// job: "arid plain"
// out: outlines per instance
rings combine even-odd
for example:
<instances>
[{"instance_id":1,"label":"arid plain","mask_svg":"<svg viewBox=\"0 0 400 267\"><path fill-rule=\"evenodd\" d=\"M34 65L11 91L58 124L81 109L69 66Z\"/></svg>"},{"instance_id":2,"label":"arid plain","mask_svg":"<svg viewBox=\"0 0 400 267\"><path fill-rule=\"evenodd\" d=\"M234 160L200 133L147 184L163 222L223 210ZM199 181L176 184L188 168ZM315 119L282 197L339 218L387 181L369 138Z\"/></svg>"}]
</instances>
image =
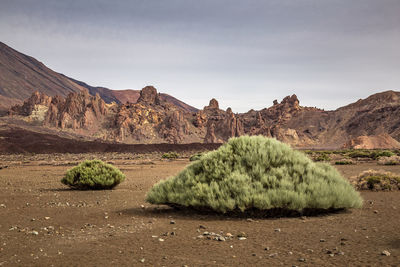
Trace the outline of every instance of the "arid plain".
<instances>
[{"instance_id":1,"label":"arid plain","mask_svg":"<svg viewBox=\"0 0 400 267\"><path fill-rule=\"evenodd\" d=\"M0 176L0 266L101 266L119 265L142 266L255 266L395 266L400 262L400 235L399 231L400 213L400 192L381 192L363 191L364 204L362 209L317 216L297 217L274 217L230 216L218 214L209 214L187 210L178 210L165 206L155 206L145 203L145 194L154 183L177 173L190 163L187 157L174 160L162 160L160 154L135 155L127 153L107 153L99 154L1 155ZM59 182L67 170L84 158L99 158L113 164L126 174L126 180L113 190L87 191L70 190ZM400 166L383 166L371 161L345 166L336 166L347 179L367 169L382 169L400 174ZM386 249L391 256L381 255ZM226 241L217 241L218 237Z\"/></svg>"}]
</instances>

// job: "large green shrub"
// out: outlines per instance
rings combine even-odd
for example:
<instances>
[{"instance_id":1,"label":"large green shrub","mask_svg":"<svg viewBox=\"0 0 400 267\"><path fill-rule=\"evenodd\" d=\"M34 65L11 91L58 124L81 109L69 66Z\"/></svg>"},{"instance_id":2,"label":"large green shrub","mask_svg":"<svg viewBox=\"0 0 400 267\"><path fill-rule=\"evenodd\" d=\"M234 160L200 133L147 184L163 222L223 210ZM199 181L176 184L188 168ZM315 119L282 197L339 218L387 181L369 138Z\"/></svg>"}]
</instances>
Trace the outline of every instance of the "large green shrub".
<instances>
[{"instance_id":1,"label":"large green shrub","mask_svg":"<svg viewBox=\"0 0 400 267\"><path fill-rule=\"evenodd\" d=\"M84 190L95 189L111 189L113 188L125 179L125 175L121 171L115 167L109 164L105 163L100 160L86 160L75 167L67 171L64 177L61 181L62 183L71 187L71 188Z\"/></svg>"},{"instance_id":2,"label":"large green shrub","mask_svg":"<svg viewBox=\"0 0 400 267\"><path fill-rule=\"evenodd\" d=\"M193 155L189 158L190 161L194 161L198 160L202 157L204 153L203 152L199 152Z\"/></svg>"},{"instance_id":3,"label":"large green shrub","mask_svg":"<svg viewBox=\"0 0 400 267\"><path fill-rule=\"evenodd\" d=\"M360 207L363 203L359 193L355 191L348 181L343 178L334 167L323 163L315 163L303 153L292 149L287 145L276 140L260 136L243 136L238 138L233 138L216 150L203 155L199 160L195 161L173 178L161 181L148 192L146 200L153 204L163 204L210 209L220 212L224 212L236 210L244 211L253 209L266 210L277 208L300 211L307 209L334 209Z\"/></svg>"}]
</instances>

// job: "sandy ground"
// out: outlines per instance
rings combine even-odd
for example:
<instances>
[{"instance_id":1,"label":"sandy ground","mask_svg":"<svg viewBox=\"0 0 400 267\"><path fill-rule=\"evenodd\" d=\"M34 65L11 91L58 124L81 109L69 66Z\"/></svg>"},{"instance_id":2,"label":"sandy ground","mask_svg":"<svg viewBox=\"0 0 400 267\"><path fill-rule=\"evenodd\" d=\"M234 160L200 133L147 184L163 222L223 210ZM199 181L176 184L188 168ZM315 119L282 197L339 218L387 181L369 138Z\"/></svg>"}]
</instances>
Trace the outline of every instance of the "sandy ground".
<instances>
[{"instance_id":1,"label":"sandy ground","mask_svg":"<svg viewBox=\"0 0 400 267\"><path fill-rule=\"evenodd\" d=\"M190 162L186 159L171 161L132 159L116 159L112 162L126 174L127 179L113 191L72 191L59 183L68 166L50 155L33 161L17 159L13 156L1 157L0 167L9 166L0 170L0 266L196 266L399 266L400 259L400 192L361 192L365 202L362 209L316 217L278 218L241 218L181 211L161 206L152 206L144 202L145 192L158 180L176 174ZM353 166L337 166L347 178L367 169L384 169L400 173L400 166L378 166L372 163L366 163ZM225 236L232 234L234 238L224 241L218 241L201 237L205 231ZM241 240L236 236L243 231L247 239ZM383 250L390 252L390 256L380 255Z\"/></svg>"}]
</instances>

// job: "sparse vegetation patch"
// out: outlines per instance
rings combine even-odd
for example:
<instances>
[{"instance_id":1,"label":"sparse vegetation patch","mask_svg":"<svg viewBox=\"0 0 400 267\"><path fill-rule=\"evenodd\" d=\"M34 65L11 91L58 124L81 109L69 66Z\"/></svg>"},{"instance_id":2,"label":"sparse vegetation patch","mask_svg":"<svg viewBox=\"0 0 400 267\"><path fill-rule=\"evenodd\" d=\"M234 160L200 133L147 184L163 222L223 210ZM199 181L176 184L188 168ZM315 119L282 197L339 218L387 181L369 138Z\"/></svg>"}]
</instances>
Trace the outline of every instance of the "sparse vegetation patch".
<instances>
[{"instance_id":1,"label":"sparse vegetation patch","mask_svg":"<svg viewBox=\"0 0 400 267\"><path fill-rule=\"evenodd\" d=\"M292 149L287 145L273 139L260 136L243 136L238 138L233 138L216 150L208 153L192 163L175 177L161 181L152 188L147 194L146 200L153 204L166 204L172 206L182 206L203 209L209 209L224 213L230 211L263 210L280 209L300 211L307 209L337 209L361 207L362 200L359 194L338 172L335 168L327 164L314 162L303 153Z\"/></svg>"},{"instance_id":2,"label":"sparse vegetation patch","mask_svg":"<svg viewBox=\"0 0 400 267\"><path fill-rule=\"evenodd\" d=\"M395 174L390 172L370 170L361 173L357 178L355 182L356 187L361 190L400 190L400 175Z\"/></svg>"},{"instance_id":3,"label":"sparse vegetation patch","mask_svg":"<svg viewBox=\"0 0 400 267\"><path fill-rule=\"evenodd\" d=\"M86 190L95 189L111 189L113 188L125 179L125 175L121 171L115 167L100 160L86 160L75 167L67 171L67 172L61 182L66 185L74 189Z\"/></svg>"},{"instance_id":4,"label":"sparse vegetation patch","mask_svg":"<svg viewBox=\"0 0 400 267\"><path fill-rule=\"evenodd\" d=\"M168 152L163 154L162 157L164 159L174 159L179 158L179 154L176 152L175 152L171 151L173 152Z\"/></svg>"}]
</instances>

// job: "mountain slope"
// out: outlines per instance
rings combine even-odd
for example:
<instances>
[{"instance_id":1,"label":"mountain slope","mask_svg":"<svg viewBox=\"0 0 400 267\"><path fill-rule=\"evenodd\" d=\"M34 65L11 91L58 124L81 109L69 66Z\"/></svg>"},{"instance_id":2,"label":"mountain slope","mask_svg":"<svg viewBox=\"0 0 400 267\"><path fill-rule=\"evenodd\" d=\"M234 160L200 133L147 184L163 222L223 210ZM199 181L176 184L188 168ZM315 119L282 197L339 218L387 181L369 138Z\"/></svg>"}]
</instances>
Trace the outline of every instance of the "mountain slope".
<instances>
[{"instance_id":1,"label":"mountain slope","mask_svg":"<svg viewBox=\"0 0 400 267\"><path fill-rule=\"evenodd\" d=\"M57 95L64 96L71 92L79 92L85 89L64 76L49 69L42 63L31 57L25 55L15 50L0 42L0 95L7 98L17 100L24 100L31 96L33 92L38 90L46 95L53 96Z\"/></svg>"},{"instance_id":2,"label":"mountain slope","mask_svg":"<svg viewBox=\"0 0 400 267\"><path fill-rule=\"evenodd\" d=\"M82 82L66 76L60 73L55 72L34 58L23 54L0 42L0 116L13 105L21 103L32 95L36 91L46 94L48 96L60 96L65 97L70 93L78 93L82 91L87 91L94 96L98 93L103 100L107 103L115 102L119 104L128 102L135 103L139 96L141 90L123 90L119 91L101 87L94 87ZM193 112L197 111L197 109L184 103L181 101L167 94L161 94L161 97L166 101L186 111Z\"/></svg>"}]
</instances>

